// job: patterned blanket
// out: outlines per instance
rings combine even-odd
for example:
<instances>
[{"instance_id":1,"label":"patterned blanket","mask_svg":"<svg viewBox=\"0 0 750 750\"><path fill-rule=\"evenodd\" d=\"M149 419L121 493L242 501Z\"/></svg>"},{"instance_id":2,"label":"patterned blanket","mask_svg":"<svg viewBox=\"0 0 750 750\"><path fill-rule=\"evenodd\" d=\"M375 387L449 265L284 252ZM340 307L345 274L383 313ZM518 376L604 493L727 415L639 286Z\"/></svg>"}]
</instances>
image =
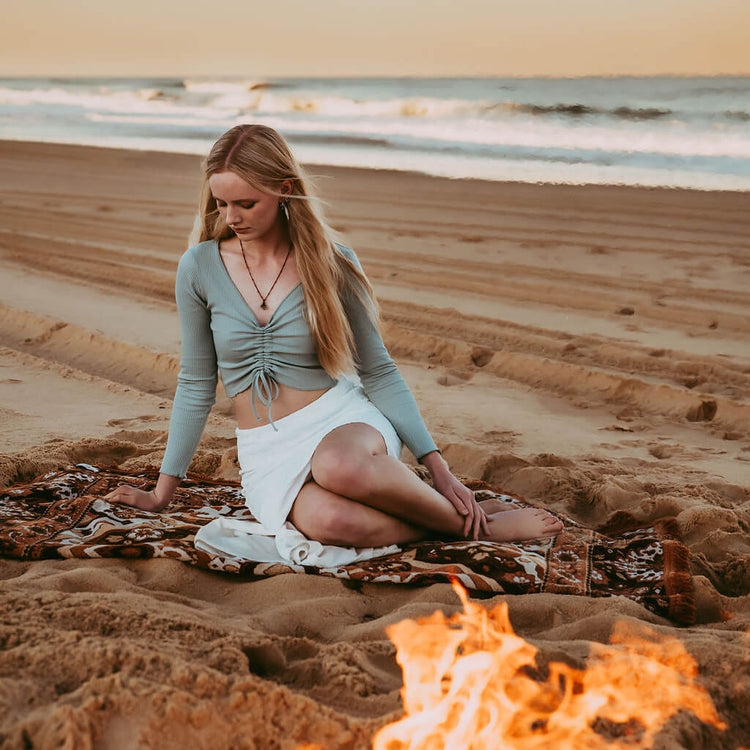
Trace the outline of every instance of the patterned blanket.
<instances>
[{"instance_id":1,"label":"patterned blanket","mask_svg":"<svg viewBox=\"0 0 750 750\"><path fill-rule=\"evenodd\" d=\"M0 556L29 560L56 558L171 558L214 571L248 577L266 576L292 572L333 576L354 581L402 583L424 585L456 579L469 590L488 594L559 593L598 597L616 595L626 596L660 615L686 625L695 620L692 581L688 571L688 550L674 538L674 523L666 522L640 530L627 513L618 513L605 528L593 531L567 519L564 531L554 539L535 543L495 543L464 541L426 541L409 545L397 554L347 566L320 568L254 562L223 558L194 549L193 540L198 528L219 516L252 520L244 505L239 484L191 475L178 489L168 511L152 513L109 503L101 498L120 483L151 487L158 476L157 469L135 474L111 468L80 464L49 473L36 482L16 485L0 492ZM524 502L480 488L478 499L494 497L523 506Z\"/></svg>"}]
</instances>

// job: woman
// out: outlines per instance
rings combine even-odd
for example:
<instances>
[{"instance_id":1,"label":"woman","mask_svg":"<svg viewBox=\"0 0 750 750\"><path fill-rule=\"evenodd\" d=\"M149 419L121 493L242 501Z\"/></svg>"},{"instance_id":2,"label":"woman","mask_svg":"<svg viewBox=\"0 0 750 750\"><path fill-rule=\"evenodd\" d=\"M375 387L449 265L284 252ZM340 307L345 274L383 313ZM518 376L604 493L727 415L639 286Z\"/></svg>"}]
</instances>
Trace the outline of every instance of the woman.
<instances>
[{"instance_id":1,"label":"woman","mask_svg":"<svg viewBox=\"0 0 750 750\"><path fill-rule=\"evenodd\" d=\"M201 203L201 241L182 256L177 273L176 295L182 330L182 356L166 451L158 481L151 492L121 485L106 498L151 511L166 508L193 457L215 398L218 369L238 421L238 453L244 496L263 533L274 535L290 524L308 539L337 547L371 548L409 542L432 535L503 541L547 537L560 531L560 520L540 509L509 509L500 503L477 504L472 492L453 476L422 421L416 403L382 343L372 289L352 251L337 243L309 194L300 168L280 134L263 125L240 125L221 136L207 157ZM420 480L399 458L402 440L431 474L435 489ZM346 376L357 371L362 387Z\"/></svg>"}]
</instances>

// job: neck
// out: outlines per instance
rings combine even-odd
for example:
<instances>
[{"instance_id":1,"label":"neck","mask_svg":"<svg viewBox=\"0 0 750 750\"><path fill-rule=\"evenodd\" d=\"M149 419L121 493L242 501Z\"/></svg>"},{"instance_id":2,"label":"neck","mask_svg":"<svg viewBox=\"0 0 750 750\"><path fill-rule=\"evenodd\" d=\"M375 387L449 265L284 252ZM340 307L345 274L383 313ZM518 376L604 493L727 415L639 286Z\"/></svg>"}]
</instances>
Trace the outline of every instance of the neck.
<instances>
[{"instance_id":1,"label":"neck","mask_svg":"<svg viewBox=\"0 0 750 750\"><path fill-rule=\"evenodd\" d=\"M246 255L261 264L265 261L285 256L290 247L290 240L287 232L279 229L263 236L252 240L242 240L237 236L238 243Z\"/></svg>"}]
</instances>

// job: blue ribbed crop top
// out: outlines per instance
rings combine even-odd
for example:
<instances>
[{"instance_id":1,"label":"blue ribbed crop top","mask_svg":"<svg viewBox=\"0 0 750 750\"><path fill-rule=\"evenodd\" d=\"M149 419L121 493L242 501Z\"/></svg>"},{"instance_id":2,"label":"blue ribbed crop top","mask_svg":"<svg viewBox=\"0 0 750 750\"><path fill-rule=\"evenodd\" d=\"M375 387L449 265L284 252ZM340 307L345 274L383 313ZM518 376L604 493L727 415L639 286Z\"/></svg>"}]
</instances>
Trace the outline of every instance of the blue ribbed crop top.
<instances>
[{"instance_id":1,"label":"blue ribbed crop top","mask_svg":"<svg viewBox=\"0 0 750 750\"><path fill-rule=\"evenodd\" d=\"M247 389L270 411L280 383L299 390L320 390L333 386L336 382L321 366L305 313L304 293L300 283L284 298L264 327L260 325L226 270L216 241L210 240L192 247L181 257L177 272L175 290L181 327L182 347L179 376L171 416L168 441L160 472L183 478L199 442L209 413L214 403L219 371L227 396L232 397ZM425 426L413 397L385 347L377 327L354 292L350 289L342 299L355 340L358 373L367 396L393 424L401 439L418 459L437 448ZM337 244L339 251L361 268L353 251Z\"/></svg>"}]
</instances>

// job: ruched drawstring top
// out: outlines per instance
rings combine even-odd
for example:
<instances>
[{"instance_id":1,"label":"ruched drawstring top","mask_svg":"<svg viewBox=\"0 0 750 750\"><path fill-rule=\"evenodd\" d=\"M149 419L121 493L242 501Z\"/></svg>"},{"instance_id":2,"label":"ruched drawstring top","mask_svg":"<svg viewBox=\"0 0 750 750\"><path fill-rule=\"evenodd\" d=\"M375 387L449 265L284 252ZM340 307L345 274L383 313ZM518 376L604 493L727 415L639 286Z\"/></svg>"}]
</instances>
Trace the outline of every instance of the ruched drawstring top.
<instances>
[{"instance_id":1,"label":"ruched drawstring top","mask_svg":"<svg viewBox=\"0 0 750 750\"><path fill-rule=\"evenodd\" d=\"M233 397L249 388L254 415L258 417L256 402L266 409L271 425L273 401L279 396L279 383L300 390L320 390L333 386L336 381L321 366L305 313L304 292L300 283L283 299L265 326L261 326L229 275L222 261L217 241L209 240L190 248L181 258L177 272L175 290L181 326L182 347L179 372L162 472L183 478L196 449L215 398L219 371L227 396ZM418 458L436 448L408 388L398 372L364 306L352 291L343 300L356 345L357 369L366 394L395 427L401 439ZM358 260L351 250L337 244L338 251L358 265Z\"/></svg>"},{"instance_id":2,"label":"ruched drawstring top","mask_svg":"<svg viewBox=\"0 0 750 750\"><path fill-rule=\"evenodd\" d=\"M269 373L265 363L254 370L254 373L251 386L251 403L254 416L260 422L260 418L255 405L256 399L268 408L268 418L272 427L277 431L271 413L271 406L274 399L278 397L280 388L277 381Z\"/></svg>"}]
</instances>

